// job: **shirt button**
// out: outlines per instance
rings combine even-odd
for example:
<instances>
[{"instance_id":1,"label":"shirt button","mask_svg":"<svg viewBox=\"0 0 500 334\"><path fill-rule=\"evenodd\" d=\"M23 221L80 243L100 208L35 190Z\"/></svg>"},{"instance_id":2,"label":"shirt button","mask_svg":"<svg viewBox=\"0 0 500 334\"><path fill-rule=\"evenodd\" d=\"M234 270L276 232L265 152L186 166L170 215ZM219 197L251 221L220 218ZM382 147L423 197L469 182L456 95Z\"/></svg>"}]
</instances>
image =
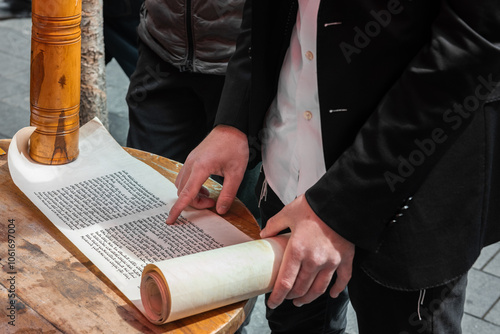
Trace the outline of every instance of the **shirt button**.
<instances>
[{"instance_id":1,"label":"shirt button","mask_svg":"<svg viewBox=\"0 0 500 334\"><path fill-rule=\"evenodd\" d=\"M314 56L312 52L311 51L307 51L305 54L305 56L308 60L312 61L310 60L313 60Z\"/></svg>"},{"instance_id":2,"label":"shirt button","mask_svg":"<svg viewBox=\"0 0 500 334\"><path fill-rule=\"evenodd\" d=\"M309 111L305 111L303 115L304 116L304 120L305 119L308 121L312 119L312 116L313 118L312 112Z\"/></svg>"}]
</instances>

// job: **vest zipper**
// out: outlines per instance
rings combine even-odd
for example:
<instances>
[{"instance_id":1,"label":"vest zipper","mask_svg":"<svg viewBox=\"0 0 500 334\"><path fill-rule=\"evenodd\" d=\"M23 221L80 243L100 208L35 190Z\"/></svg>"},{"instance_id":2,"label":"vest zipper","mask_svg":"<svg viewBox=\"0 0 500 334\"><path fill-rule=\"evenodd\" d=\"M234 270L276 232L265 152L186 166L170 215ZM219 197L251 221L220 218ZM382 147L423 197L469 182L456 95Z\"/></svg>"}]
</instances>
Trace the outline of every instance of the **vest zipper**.
<instances>
[{"instance_id":1,"label":"vest zipper","mask_svg":"<svg viewBox=\"0 0 500 334\"><path fill-rule=\"evenodd\" d=\"M188 43L188 50L187 59L185 64L181 70L183 71L187 71L191 72L193 69L194 45L193 42L192 15L192 10L191 5L192 1L190 0L186 0L186 27Z\"/></svg>"}]
</instances>

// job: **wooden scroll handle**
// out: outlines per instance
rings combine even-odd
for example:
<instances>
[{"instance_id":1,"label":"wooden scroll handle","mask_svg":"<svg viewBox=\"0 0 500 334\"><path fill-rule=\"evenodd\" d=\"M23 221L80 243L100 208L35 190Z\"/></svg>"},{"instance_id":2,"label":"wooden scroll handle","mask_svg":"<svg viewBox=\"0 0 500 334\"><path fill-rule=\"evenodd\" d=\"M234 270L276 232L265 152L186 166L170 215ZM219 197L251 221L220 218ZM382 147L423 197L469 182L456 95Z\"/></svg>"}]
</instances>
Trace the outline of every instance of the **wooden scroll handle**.
<instances>
[{"instance_id":1,"label":"wooden scroll handle","mask_svg":"<svg viewBox=\"0 0 500 334\"><path fill-rule=\"evenodd\" d=\"M45 164L63 164L68 163L76 159L78 155L80 90L81 40L81 0L32 0L32 36L31 53L30 108L31 114L30 123L37 128L30 139L30 157L36 161Z\"/></svg>"}]
</instances>

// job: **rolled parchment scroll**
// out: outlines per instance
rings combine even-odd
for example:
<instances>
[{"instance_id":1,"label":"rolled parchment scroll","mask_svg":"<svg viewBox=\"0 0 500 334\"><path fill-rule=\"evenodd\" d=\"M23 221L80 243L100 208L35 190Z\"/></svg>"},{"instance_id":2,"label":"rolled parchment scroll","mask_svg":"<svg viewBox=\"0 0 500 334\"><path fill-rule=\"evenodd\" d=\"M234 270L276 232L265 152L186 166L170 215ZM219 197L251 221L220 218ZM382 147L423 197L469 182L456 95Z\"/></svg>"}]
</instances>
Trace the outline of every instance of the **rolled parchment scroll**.
<instances>
[{"instance_id":1,"label":"rolled parchment scroll","mask_svg":"<svg viewBox=\"0 0 500 334\"><path fill-rule=\"evenodd\" d=\"M289 234L284 234L276 237L256 240L163 261L155 264L148 264L143 271L140 288L142 303L145 309L145 315L152 323L162 324L237 302L254 297L272 290L283 256Z\"/></svg>"}]
</instances>

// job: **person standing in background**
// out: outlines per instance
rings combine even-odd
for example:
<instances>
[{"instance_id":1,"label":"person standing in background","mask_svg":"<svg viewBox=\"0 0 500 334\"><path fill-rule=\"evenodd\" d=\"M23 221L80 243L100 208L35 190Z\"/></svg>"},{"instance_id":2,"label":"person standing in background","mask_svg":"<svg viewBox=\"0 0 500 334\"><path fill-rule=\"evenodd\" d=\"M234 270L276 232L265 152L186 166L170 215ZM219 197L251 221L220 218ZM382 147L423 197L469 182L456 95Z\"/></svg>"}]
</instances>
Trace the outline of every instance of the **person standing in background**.
<instances>
[{"instance_id":1,"label":"person standing in background","mask_svg":"<svg viewBox=\"0 0 500 334\"><path fill-rule=\"evenodd\" d=\"M105 63L108 64L114 58L128 77L130 77L134 71L137 63L138 55L138 39L137 30L140 20L140 9L145 0L103 0L103 16L104 24L103 29L104 33Z\"/></svg>"},{"instance_id":2,"label":"person standing in background","mask_svg":"<svg viewBox=\"0 0 500 334\"><path fill-rule=\"evenodd\" d=\"M10 19L15 18L26 18L31 17L31 0L0 0L0 20Z\"/></svg>"},{"instance_id":3,"label":"person standing in background","mask_svg":"<svg viewBox=\"0 0 500 334\"><path fill-rule=\"evenodd\" d=\"M129 131L127 141L127 146L151 152L183 163L189 153L208 133L212 128L225 79L227 64L233 54L240 29L244 0L146 0L141 9L138 31L139 39L139 57L136 69L131 78L127 96L127 102L129 109ZM259 171L257 167L247 172L237 195L258 220L259 214L254 188Z\"/></svg>"}]
</instances>

